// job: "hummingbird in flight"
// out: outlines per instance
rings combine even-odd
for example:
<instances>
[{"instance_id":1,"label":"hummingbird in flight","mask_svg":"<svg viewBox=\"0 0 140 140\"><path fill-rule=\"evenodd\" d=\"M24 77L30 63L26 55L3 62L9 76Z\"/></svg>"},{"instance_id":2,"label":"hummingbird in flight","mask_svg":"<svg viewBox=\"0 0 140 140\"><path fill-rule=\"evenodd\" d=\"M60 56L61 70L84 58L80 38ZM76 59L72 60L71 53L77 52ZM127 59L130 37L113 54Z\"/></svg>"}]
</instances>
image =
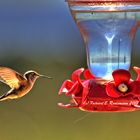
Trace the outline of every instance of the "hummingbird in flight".
<instances>
[{"instance_id":1,"label":"hummingbird in flight","mask_svg":"<svg viewBox=\"0 0 140 140\"><path fill-rule=\"evenodd\" d=\"M8 92L4 94L0 97L0 101L2 101L12 99L17 99L24 96L25 95L33 88L34 84L39 77L44 77L49 79L53 79L51 77L43 75L40 74L35 71L31 70L24 73L24 75L22 75L14 70L10 68L4 67L0 67L0 81L6 84L11 88Z\"/></svg>"}]
</instances>

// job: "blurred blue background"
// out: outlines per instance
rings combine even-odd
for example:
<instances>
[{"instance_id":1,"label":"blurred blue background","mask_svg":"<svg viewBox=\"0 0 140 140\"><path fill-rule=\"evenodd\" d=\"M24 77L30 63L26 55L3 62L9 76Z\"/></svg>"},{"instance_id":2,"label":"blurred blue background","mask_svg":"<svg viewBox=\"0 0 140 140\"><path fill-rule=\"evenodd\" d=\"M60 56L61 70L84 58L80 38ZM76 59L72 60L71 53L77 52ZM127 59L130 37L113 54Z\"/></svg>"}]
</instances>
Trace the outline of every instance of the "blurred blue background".
<instances>
[{"instance_id":1,"label":"blurred blue background","mask_svg":"<svg viewBox=\"0 0 140 140\"><path fill-rule=\"evenodd\" d=\"M74 109L62 109L57 106L57 103L61 101L68 101L68 99L63 97L58 97L57 93L62 83L65 79L70 78L71 73L76 69L80 67L86 67L86 54L83 41L79 31L72 18L67 3L62 0L28 0L21 1L13 0L0 0L0 65L10 67L21 73L31 69L38 71L39 73L48 75L53 77L53 80L39 79L30 93L24 97L18 100L6 101L0 103L0 140L57 140L83 140L87 139L102 140L139 140L140 136L139 132L140 128L140 111L128 113L89 113ZM139 65L139 35L137 35L133 52L132 61L132 65ZM1 83L0 85L1 89L1 94L9 89L8 87Z\"/></svg>"},{"instance_id":2,"label":"blurred blue background","mask_svg":"<svg viewBox=\"0 0 140 140\"><path fill-rule=\"evenodd\" d=\"M79 59L83 53L82 47L78 48L78 46L83 46L79 32L73 21L66 3L62 0L56 0L58 1L50 0L44 0L38 1L40 0L32 1L17 1L11 0L13 1L0 1L0 41L1 49L0 53L5 56L9 51L11 55L17 56L17 52L21 56L25 56L22 54L26 54L26 58L29 57L34 60L32 56L33 54L37 57L42 56L46 62L46 63L52 61L53 59L58 60L58 63L65 62L65 60L69 61L75 61L78 66L79 64L79 60L77 60L77 56ZM66 63L70 66L70 62ZM48 57L51 60L47 60ZM67 56L66 58L63 56Z\"/></svg>"}]
</instances>

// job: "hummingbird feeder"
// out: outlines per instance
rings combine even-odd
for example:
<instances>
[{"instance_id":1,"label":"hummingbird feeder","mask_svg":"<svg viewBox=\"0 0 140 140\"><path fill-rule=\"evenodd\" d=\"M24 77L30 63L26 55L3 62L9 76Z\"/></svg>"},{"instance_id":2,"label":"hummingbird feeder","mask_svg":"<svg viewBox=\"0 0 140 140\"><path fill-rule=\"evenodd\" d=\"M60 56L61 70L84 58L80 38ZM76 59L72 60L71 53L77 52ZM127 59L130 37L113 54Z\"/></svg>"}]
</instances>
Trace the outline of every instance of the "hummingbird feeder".
<instances>
[{"instance_id":1,"label":"hummingbird feeder","mask_svg":"<svg viewBox=\"0 0 140 140\"><path fill-rule=\"evenodd\" d=\"M65 93L66 96L71 96L71 101L67 104L59 103L58 106L65 108L78 108L85 111L94 112L124 112L138 110L140 109L140 68L136 67L133 67L138 76L137 76L136 80L131 79L131 74L129 71L131 60L131 55L133 40L134 42L136 32L140 25L140 0L67 0L72 15L80 31L86 46L87 59L88 69L80 68L72 73L72 80L65 80L60 89L59 94ZM83 74L85 78L79 78Z\"/></svg>"}]
</instances>

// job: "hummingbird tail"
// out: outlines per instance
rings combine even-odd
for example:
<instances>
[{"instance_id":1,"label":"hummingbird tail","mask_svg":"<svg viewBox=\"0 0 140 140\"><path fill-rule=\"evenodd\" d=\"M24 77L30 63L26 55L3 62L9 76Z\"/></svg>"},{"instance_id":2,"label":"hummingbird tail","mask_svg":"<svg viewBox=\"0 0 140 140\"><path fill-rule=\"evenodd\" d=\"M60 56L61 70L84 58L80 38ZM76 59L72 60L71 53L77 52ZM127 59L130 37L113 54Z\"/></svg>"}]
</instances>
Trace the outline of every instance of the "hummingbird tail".
<instances>
[{"instance_id":1,"label":"hummingbird tail","mask_svg":"<svg viewBox=\"0 0 140 140\"><path fill-rule=\"evenodd\" d=\"M0 101L9 100L10 99L14 99L18 98L17 95L13 94L5 94L0 97Z\"/></svg>"},{"instance_id":2,"label":"hummingbird tail","mask_svg":"<svg viewBox=\"0 0 140 140\"><path fill-rule=\"evenodd\" d=\"M6 100L6 95L5 94L1 96L0 97L0 101Z\"/></svg>"}]
</instances>

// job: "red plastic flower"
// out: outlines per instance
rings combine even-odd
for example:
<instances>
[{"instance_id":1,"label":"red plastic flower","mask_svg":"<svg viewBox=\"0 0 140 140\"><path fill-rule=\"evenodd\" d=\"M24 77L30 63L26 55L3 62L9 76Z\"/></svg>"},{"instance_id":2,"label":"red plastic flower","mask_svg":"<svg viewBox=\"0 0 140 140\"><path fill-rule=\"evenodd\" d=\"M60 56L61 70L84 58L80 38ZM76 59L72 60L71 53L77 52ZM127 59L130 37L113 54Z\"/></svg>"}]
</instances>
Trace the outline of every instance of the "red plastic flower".
<instances>
[{"instance_id":1,"label":"red plastic flower","mask_svg":"<svg viewBox=\"0 0 140 140\"><path fill-rule=\"evenodd\" d=\"M73 72L72 77L72 81L70 80L66 80L63 84L59 91L59 95L60 95L65 92L65 95L69 96L73 96L80 97L82 96L82 101L83 103L88 93L88 80L90 79L94 79L94 77L90 72L88 69L84 72L84 76L86 79L87 80L82 80L80 79L80 75L83 73L84 69L82 68L79 69ZM59 103L59 106L66 108L71 107L79 107L70 105L75 102L72 99L70 103L70 104L64 105L61 103Z\"/></svg>"},{"instance_id":2,"label":"red plastic flower","mask_svg":"<svg viewBox=\"0 0 140 140\"><path fill-rule=\"evenodd\" d=\"M108 112L106 111L120 112L138 110L140 107L140 103L139 99L140 95L140 68L134 66L134 70L138 73L138 76L136 80L132 80L129 71L120 69L119 70L115 70L112 74L114 79L112 81L99 78L97 78L93 75L91 73L88 69L84 71L84 69L82 68L77 70L73 72L72 76L72 80L67 80L65 81L60 89L59 94L60 95L64 92L66 96L70 96L72 98L68 104L64 105L63 103L59 103L58 105L64 108L79 108L79 109L91 112L97 111L101 111ZM80 77L82 74L83 72L84 77L82 80Z\"/></svg>"},{"instance_id":3,"label":"red plastic flower","mask_svg":"<svg viewBox=\"0 0 140 140\"><path fill-rule=\"evenodd\" d=\"M107 95L111 97L117 98L123 96L127 96L129 95L138 96L139 98L140 94L140 68L136 67L134 67L134 69L138 74L138 78L135 80L130 79L131 77L131 75L129 71L123 69L115 70L112 74L112 75L114 79L114 81L109 82L106 86Z\"/></svg>"}]
</instances>

